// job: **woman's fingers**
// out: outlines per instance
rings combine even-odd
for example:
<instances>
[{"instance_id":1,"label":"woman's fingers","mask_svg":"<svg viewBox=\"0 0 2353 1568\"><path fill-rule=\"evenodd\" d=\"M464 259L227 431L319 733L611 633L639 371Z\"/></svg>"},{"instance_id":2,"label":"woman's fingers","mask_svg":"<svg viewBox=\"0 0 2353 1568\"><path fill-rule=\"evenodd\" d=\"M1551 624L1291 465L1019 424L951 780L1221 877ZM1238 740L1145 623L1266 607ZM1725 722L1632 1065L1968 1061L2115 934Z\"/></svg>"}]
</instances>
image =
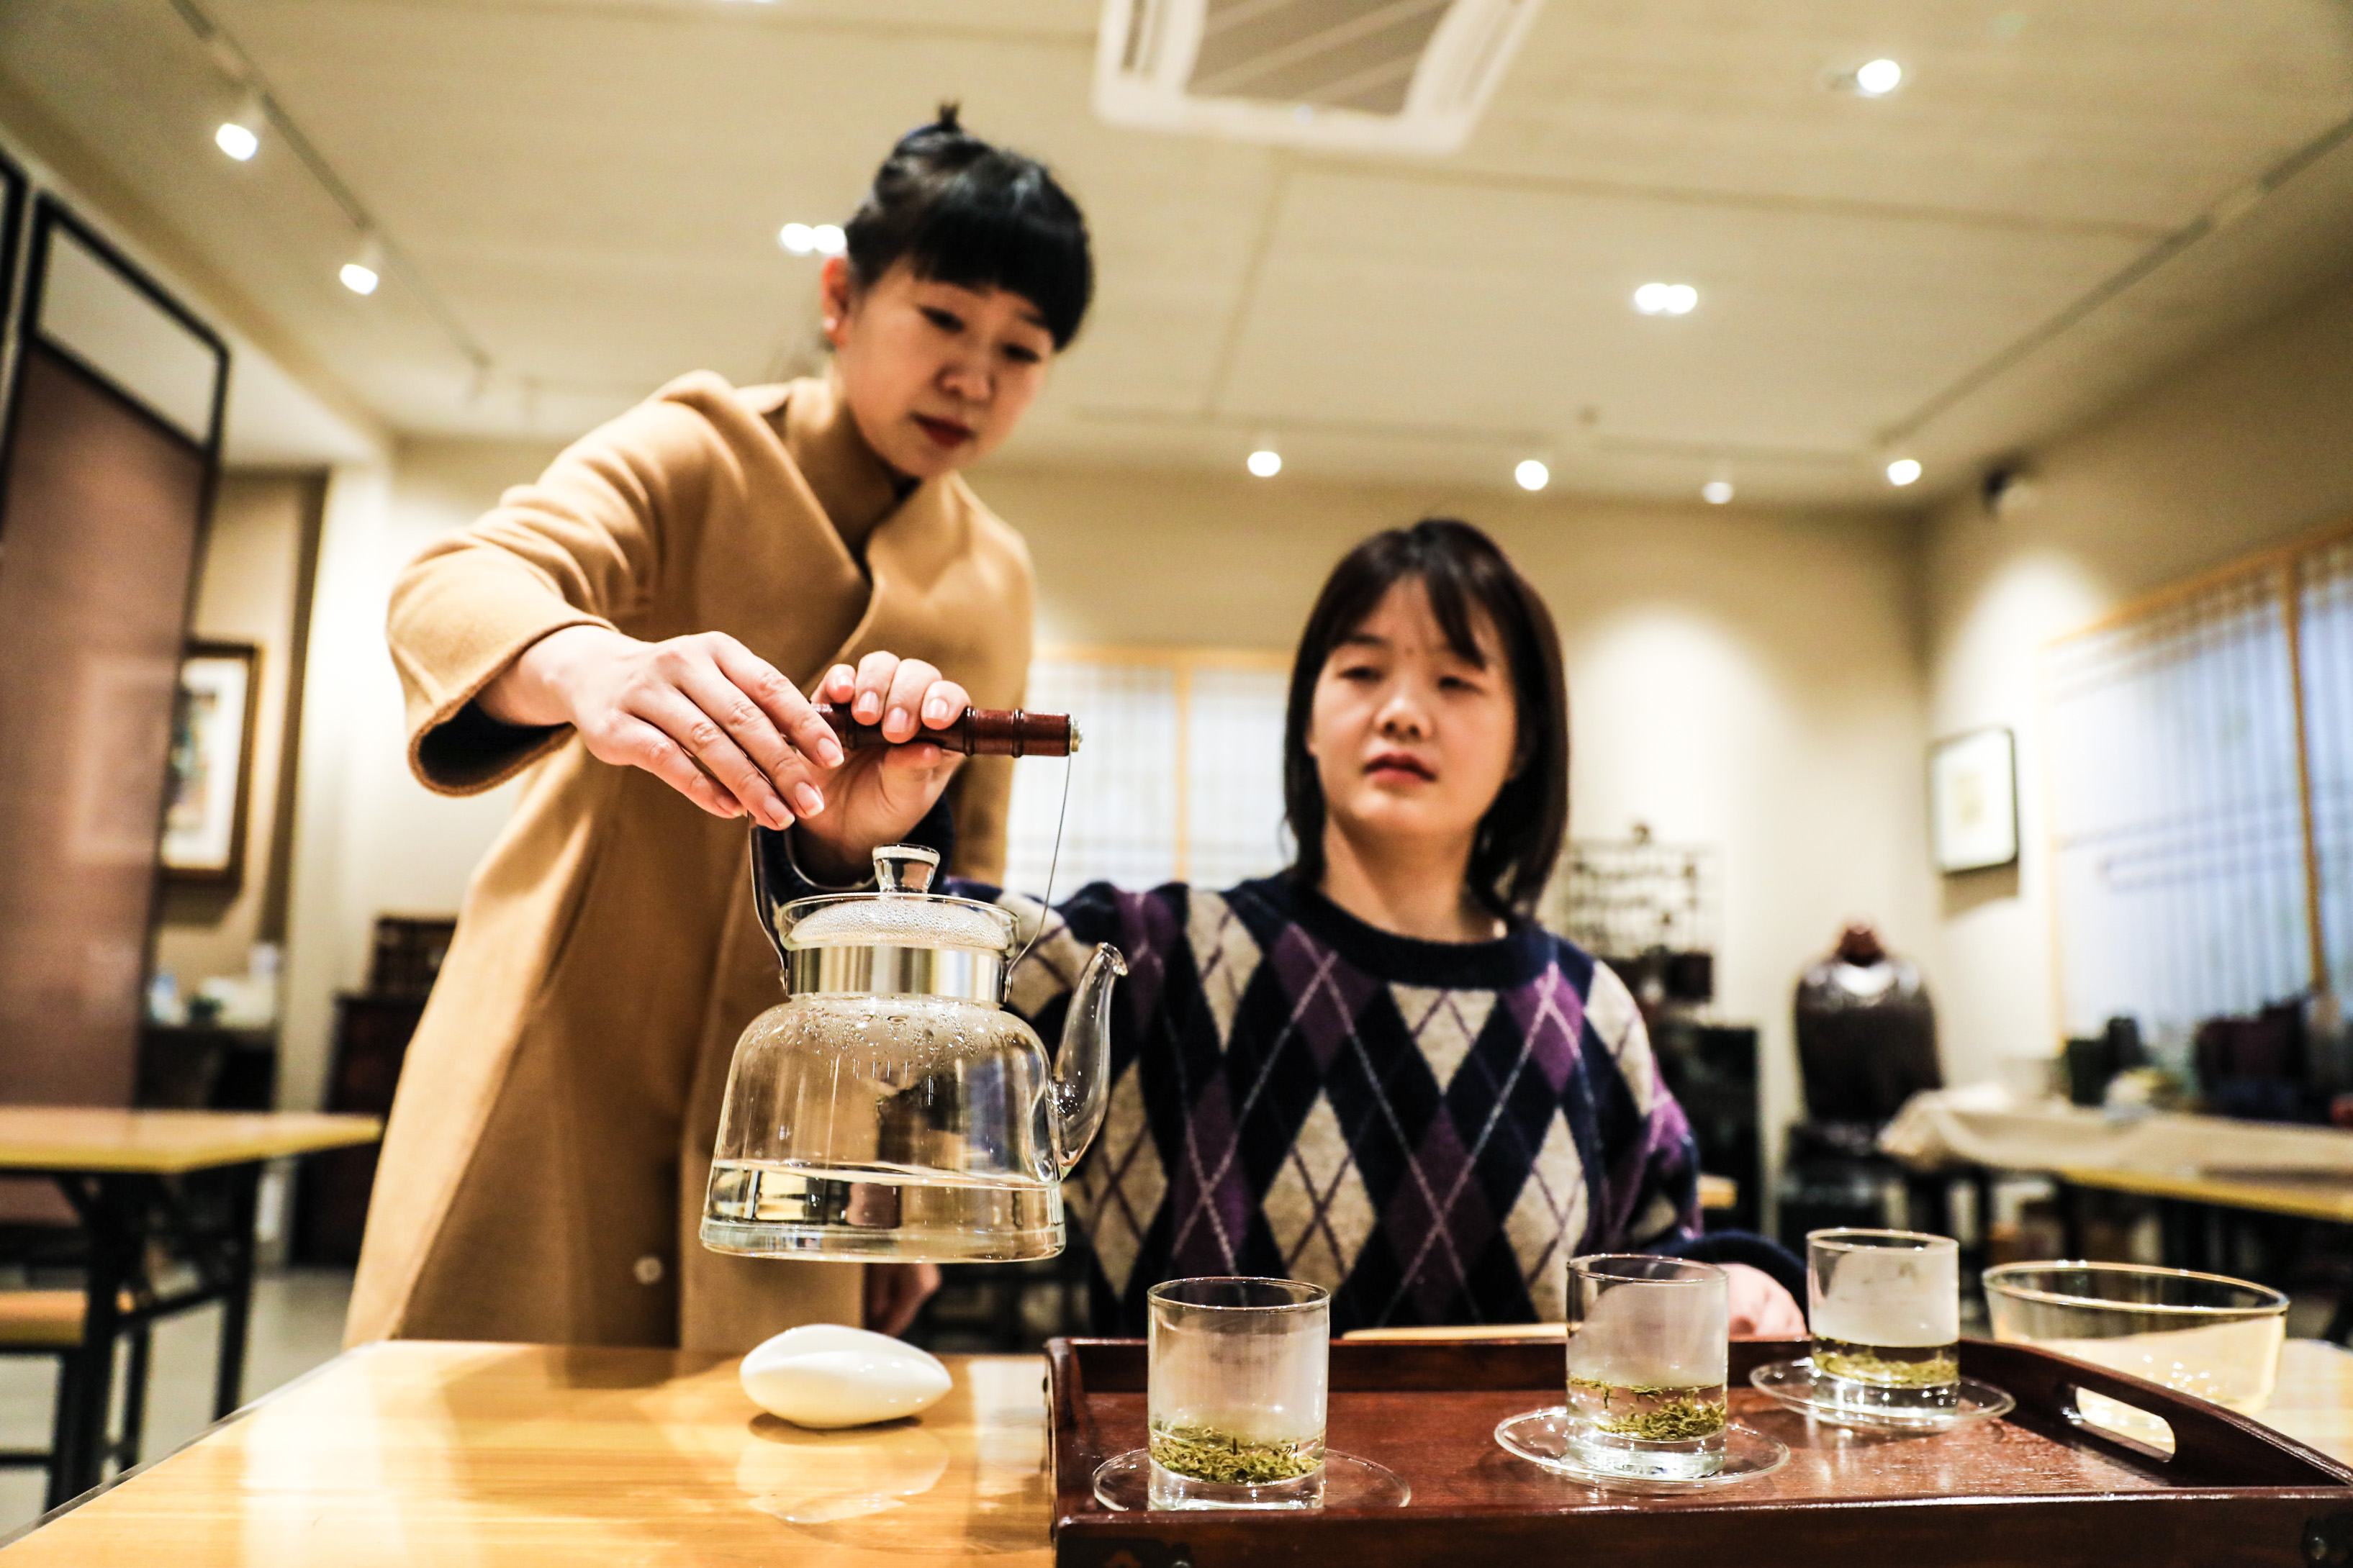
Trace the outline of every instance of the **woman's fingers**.
<instances>
[{"instance_id":1,"label":"woman's fingers","mask_svg":"<svg viewBox=\"0 0 2353 1568\"><path fill-rule=\"evenodd\" d=\"M754 766L777 799L797 815L808 816L822 808L821 798L807 780L808 771L800 754L794 751L767 713L717 664L689 654L675 660L665 673L680 696L704 718L718 722L737 752ZM690 735L673 735L690 743L705 766L744 799L744 792L724 770L733 763L728 753L707 750L700 730ZM659 690L643 695L659 703Z\"/></svg>"},{"instance_id":2,"label":"woman's fingers","mask_svg":"<svg viewBox=\"0 0 2353 1568\"><path fill-rule=\"evenodd\" d=\"M921 714L926 692L941 682L940 672L932 665L918 659L902 659L892 673L886 694L882 731L885 740L900 743L912 740L922 726Z\"/></svg>"},{"instance_id":3,"label":"woman's fingers","mask_svg":"<svg viewBox=\"0 0 2353 1568\"><path fill-rule=\"evenodd\" d=\"M674 686L657 684L633 694L627 710L663 732L762 823L776 829L789 826L799 812L822 808L805 808L797 788L789 805L760 766L733 740L726 726Z\"/></svg>"},{"instance_id":4,"label":"woman's fingers","mask_svg":"<svg viewBox=\"0 0 2353 1568\"><path fill-rule=\"evenodd\" d=\"M952 723L967 709L972 706L970 697L959 683L937 678L921 697L921 720L927 728L944 728Z\"/></svg>"},{"instance_id":5,"label":"woman's fingers","mask_svg":"<svg viewBox=\"0 0 2353 1568\"><path fill-rule=\"evenodd\" d=\"M664 731L643 720L624 714L596 752L601 760L613 763L638 766L666 783L712 815L730 820L745 814L742 804L701 770L684 750Z\"/></svg>"},{"instance_id":6,"label":"woman's fingers","mask_svg":"<svg viewBox=\"0 0 2353 1568\"><path fill-rule=\"evenodd\" d=\"M863 656L856 670L851 705L854 718L861 724L880 724L884 719L886 700L900 662L897 656L881 649Z\"/></svg>"},{"instance_id":7,"label":"woman's fingers","mask_svg":"<svg viewBox=\"0 0 2353 1568\"><path fill-rule=\"evenodd\" d=\"M854 696L857 672L850 665L838 663L830 668L818 683L817 689L818 699L838 705L848 704Z\"/></svg>"},{"instance_id":8,"label":"woman's fingers","mask_svg":"<svg viewBox=\"0 0 2353 1568\"><path fill-rule=\"evenodd\" d=\"M805 773L803 759L812 759L824 769L839 768L846 758L839 741L809 700L779 672L733 638L714 634L711 648L715 673L752 703L756 710L745 717L745 725L766 730L777 737L777 748L797 748L773 758L760 749L747 748L780 787L787 789ZM745 731L731 719L730 729L742 742Z\"/></svg>"}]
</instances>

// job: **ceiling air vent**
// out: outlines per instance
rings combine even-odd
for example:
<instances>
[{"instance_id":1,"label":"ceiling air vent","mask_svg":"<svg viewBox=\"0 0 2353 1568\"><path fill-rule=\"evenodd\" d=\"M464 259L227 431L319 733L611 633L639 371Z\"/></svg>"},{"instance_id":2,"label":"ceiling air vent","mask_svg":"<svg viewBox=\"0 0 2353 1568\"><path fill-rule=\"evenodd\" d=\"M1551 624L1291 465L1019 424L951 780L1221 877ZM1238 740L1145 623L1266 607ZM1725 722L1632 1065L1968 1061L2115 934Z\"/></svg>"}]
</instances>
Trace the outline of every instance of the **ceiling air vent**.
<instances>
[{"instance_id":1,"label":"ceiling air vent","mask_svg":"<svg viewBox=\"0 0 2353 1568\"><path fill-rule=\"evenodd\" d=\"M1445 153L1461 146L1542 0L1105 0L1098 48L1094 106L1107 122L1319 147Z\"/></svg>"}]
</instances>

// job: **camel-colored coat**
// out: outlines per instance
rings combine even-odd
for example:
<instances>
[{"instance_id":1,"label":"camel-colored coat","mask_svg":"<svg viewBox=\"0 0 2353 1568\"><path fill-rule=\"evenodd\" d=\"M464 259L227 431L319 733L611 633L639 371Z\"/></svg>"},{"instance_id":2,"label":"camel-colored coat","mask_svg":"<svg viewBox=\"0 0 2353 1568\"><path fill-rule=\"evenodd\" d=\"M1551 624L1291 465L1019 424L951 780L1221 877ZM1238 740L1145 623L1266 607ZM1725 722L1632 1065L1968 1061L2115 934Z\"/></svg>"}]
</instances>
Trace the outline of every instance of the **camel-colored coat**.
<instances>
[{"instance_id":1,"label":"camel-colored coat","mask_svg":"<svg viewBox=\"0 0 2353 1568\"><path fill-rule=\"evenodd\" d=\"M869 536L863 575L778 435L785 400L833 397L824 381L739 391L704 372L684 377L565 451L537 483L514 489L479 523L426 550L396 585L388 630L406 689L413 767L431 789L478 792L537 764L514 816L472 880L452 946L408 1056L386 1134L346 1338L416 1337L742 1350L797 1321L860 1321L862 1268L850 1264L741 1259L705 1252L696 1235L726 1069L741 1027L781 996L777 964L751 912L745 823L712 817L647 773L595 761L570 730L522 731L490 724L471 699L533 641L564 626L601 624L649 641L712 629L730 633L804 688L831 664L881 648L933 661L986 707L1018 703L1030 655L1033 580L1024 544L954 477L920 485ZM987 878L1000 873L1009 763L971 763L957 780L958 866Z\"/></svg>"}]
</instances>

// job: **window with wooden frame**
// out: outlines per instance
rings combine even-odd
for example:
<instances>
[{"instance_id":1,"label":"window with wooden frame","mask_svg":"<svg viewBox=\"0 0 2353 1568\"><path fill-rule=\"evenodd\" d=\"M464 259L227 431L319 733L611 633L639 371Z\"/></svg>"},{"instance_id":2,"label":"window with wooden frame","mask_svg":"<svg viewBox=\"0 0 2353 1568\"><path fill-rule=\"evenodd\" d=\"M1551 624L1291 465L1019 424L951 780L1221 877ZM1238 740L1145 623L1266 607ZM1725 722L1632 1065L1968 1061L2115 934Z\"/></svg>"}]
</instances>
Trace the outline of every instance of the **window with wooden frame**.
<instances>
[{"instance_id":1,"label":"window with wooden frame","mask_svg":"<svg viewBox=\"0 0 2353 1568\"><path fill-rule=\"evenodd\" d=\"M2108 1016L2129 1014L2158 1036L2187 1032L2206 1017L2244 1013L2314 992L2339 993L2353 978L2353 528L2230 565L2140 602L2046 648L2048 782L2064 1030L2072 1036L2096 1033Z\"/></svg>"},{"instance_id":2,"label":"window with wooden frame","mask_svg":"<svg viewBox=\"0 0 2353 1568\"><path fill-rule=\"evenodd\" d=\"M1053 883L1057 898L1096 879L1140 889L1175 879L1217 889L1280 869L1292 858L1282 825L1282 743L1290 656L1268 649L1063 647L1042 650L1032 663L1025 704L1033 710L1070 712L1081 723L1085 743L1069 764L1067 822L1061 820L1064 772L1053 763L1026 763L1016 767L1008 845L1008 886L1043 895L1060 822L1060 855Z\"/></svg>"}]
</instances>

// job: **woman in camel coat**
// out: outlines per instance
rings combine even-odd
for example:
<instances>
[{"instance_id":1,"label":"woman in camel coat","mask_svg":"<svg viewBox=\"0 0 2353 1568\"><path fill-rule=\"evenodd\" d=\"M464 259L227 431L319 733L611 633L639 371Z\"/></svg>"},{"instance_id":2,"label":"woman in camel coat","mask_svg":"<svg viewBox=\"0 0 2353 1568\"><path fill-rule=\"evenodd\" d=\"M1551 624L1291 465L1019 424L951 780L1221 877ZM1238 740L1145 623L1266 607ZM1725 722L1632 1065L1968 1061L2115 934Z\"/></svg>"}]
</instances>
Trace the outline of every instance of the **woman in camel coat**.
<instances>
[{"instance_id":1,"label":"woman in camel coat","mask_svg":"<svg viewBox=\"0 0 2353 1568\"><path fill-rule=\"evenodd\" d=\"M750 390L692 374L584 439L471 528L427 550L395 588L389 635L406 695L412 766L429 788L470 794L532 769L518 811L471 883L453 944L409 1053L387 1131L346 1338L422 1337L741 1350L797 1321L904 1323L927 1284L916 1270L723 1258L695 1240L729 1052L744 1024L779 997L776 961L752 916L744 816L774 827L821 811L843 755L802 692L845 701L895 740L964 703L1017 704L1030 657L1032 577L1021 539L977 501L955 472L1009 435L1082 315L1092 283L1083 219L1042 167L963 133L951 110L897 146L823 277L825 326L836 353L828 377ZM1009 763L974 763L955 781L959 869L992 878L1001 868ZM892 764L946 771L955 760L913 746Z\"/></svg>"}]
</instances>

